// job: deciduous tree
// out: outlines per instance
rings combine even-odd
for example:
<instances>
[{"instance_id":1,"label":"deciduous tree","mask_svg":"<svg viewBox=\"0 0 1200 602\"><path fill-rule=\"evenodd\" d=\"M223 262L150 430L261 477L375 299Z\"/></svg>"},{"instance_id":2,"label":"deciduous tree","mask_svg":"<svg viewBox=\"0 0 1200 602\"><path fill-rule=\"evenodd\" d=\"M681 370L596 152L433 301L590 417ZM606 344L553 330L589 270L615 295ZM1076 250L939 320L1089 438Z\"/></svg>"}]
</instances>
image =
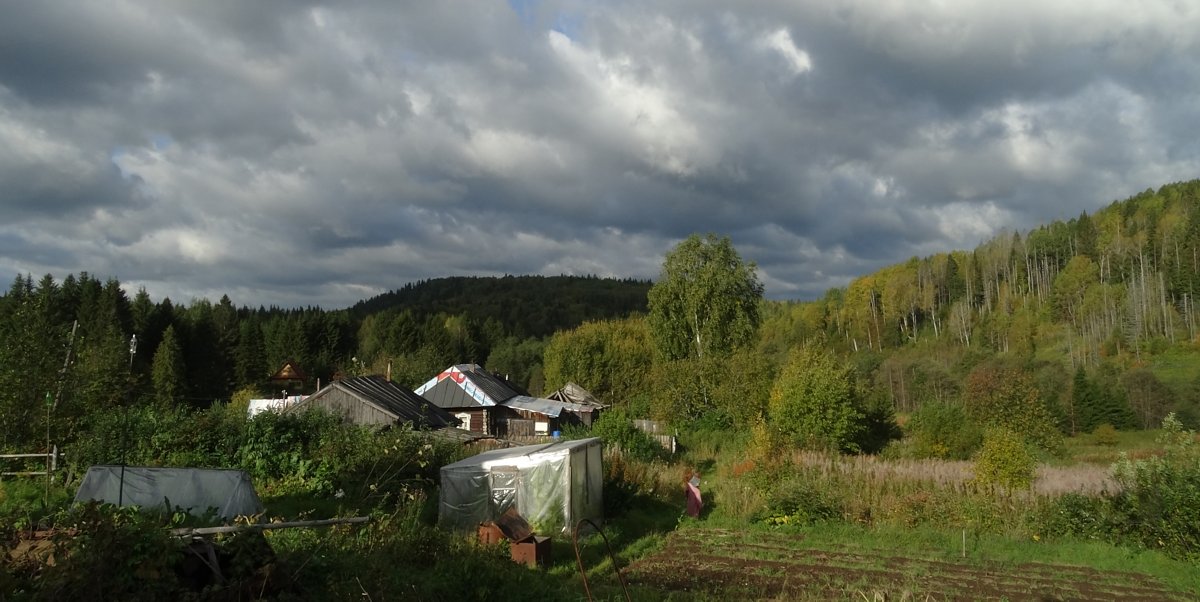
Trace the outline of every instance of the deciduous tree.
<instances>
[{"instance_id":1,"label":"deciduous tree","mask_svg":"<svg viewBox=\"0 0 1200 602\"><path fill-rule=\"evenodd\" d=\"M1061 436L1054 426L1053 418L1043 402L1031 375L1018 368L985 364L977 367L968 375L965 394L965 408L969 416L980 426L1004 428L1020 434L1030 443L1047 450L1056 449L1061 441Z\"/></svg>"},{"instance_id":2,"label":"deciduous tree","mask_svg":"<svg viewBox=\"0 0 1200 602\"><path fill-rule=\"evenodd\" d=\"M863 428L863 417L858 390L852 368L819 347L806 345L793 351L771 390L769 405L769 419L772 426L793 443L802 447L853 451L856 447L855 442Z\"/></svg>"},{"instance_id":3,"label":"deciduous tree","mask_svg":"<svg viewBox=\"0 0 1200 602\"><path fill-rule=\"evenodd\" d=\"M661 275L648 294L650 327L658 350L668 360L696 357L724 356L752 341L760 322L759 306L764 286L759 282L754 264L743 261L728 238L709 234L703 237L693 234L666 255Z\"/></svg>"},{"instance_id":4,"label":"deciduous tree","mask_svg":"<svg viewBox=\"0 0 1200 602\"><path fill-rule=\"evenodd\" d=\"M545 385L552 390L571 382L578 384L609 403L619 403L627 399L630 394L646 385L654 360L653 344L646 321L640 318L589 322L574 329L558 332L550 339L543 354Z\"/></svg>"}]
</instances>

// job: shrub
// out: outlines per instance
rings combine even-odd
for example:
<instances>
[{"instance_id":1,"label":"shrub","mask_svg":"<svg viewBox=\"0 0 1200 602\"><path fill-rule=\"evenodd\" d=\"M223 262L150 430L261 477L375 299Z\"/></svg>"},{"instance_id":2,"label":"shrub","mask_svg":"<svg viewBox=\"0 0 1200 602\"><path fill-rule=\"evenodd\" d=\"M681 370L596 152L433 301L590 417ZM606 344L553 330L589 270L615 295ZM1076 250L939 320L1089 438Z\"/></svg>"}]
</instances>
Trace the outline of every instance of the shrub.
<instances>
[{"instance_id":1,"label":"shrub","mask_svg":"<svg viewBox=\"0 0 1200 602\"><path fill-rule=\"evenodd\" d=\"M270 480L288 477L302 481L309 480L315 476L316 451L327 431L341 426L341 418L317 409L301 412L262 412L246 423L245 436L237 451L236 464L248 472L257 480ZM332 483L315 484L314 490L321 491L328 489Z\"/></svg>"},{"instance_id":2,"label":"shrub","mask_svg":"<svg viewBox=\"0 0 1200 602\"><path fill-rule=\"evenodd\" d=\"M1099 445L1110 446L1115 446L1119 441L1118 433L1112 424L1100 424L1092 433L1094 442Z\"/></svg>"},{"instance_id":3,"label":"shrub","mask_svg":"<svg viewBox=\"0 0 1200 602\"><path fill-rule=\"evenodd\" d=\"M1192 432L1184 429L1174 414L1169 414L1163 422L1163 432L1158 441L1166 448L1163 455L1132 461L1125 454L1114 466L1114 476L1124 489L1112 499L1117 523L1114 528L1147 548L1162 548L1177 556L1189 559L1200 559L1200 446Z\"/></svg>"},{"instance_id":4,"label":"shrub","mask_svg":"<svg viewBox=\"0 0 1200 602\"><path fill-rule=\"evenodd\" d=\"M756 519L770 525L808 525L841 517L842 512L837 500L818 487L816 476L805 471L800 471L776 483L767 496L767 507Z\"/></svg>"},{"instance_id":5,"label":"shrub","mask_svg":"<svg viewBox=\"0 0 1200 602\"><path fill-rule=\"evenodd\" d=\"M54 518L58 530L53 539L53 562L38 563L31 559L11 567L14 579L20 588L32 593L38 598L72 600L92 599L149 600L178 598L180 586L175 574L175 564L181 556L182 542L163 529L161 518L157 516L95 503L72 507Z\"/></svg>"},{"instance_id":6,"label":"shrub","mask_svg":"<svg viewBox=\"0 0 1200 602\"><path fill-rule=\"evenodd\" d=\"M1007 429L1021 435L1024 440L1046 451L1057 451L1061 445L1061 435L1055 426L1053 418L1042 400L1041 395L1030 375L1025 370L997 365L981 365L972 370L967 379L964 398L966 414L976 423L988 427Z\"/></svg>"},{"instance_id":7,"label":"shrub","mask_svg":"<svg viewBox=\"0 0 1200 602\"><path fill-rule=\"evenodd\" d=\"M915 412L910 419L907 428L913 440L913 453L916 457L964 460L969 458L978 451L983 442L983 431L970 420L961 406L938 403L927 403Z\"/></svg>"},{"instance_id":8,"label":"shrub","mask_svg":"<svg viewBox=\"0 0 1200 602\"><path fill-rule=\"evenodd\" d=\"M804 346L793 351L771 390L769 401L769 418L772 425L794 444L806 448L839 451L858 451L860 438L865 426L860 396L853 370L826 351L816 346Z\"/></svg>"},{"instance_id":9,"label":"shrub","mask_svg":"<svg viewBox=\"0 0 1200 602\"><path fill-rule=\"evenodd\" d=\"M423 487L437 477L437 469L462 450L461 446L429 438L402 425L382 432L344 423L339 417L320 410L287 413L263 412L248 420L242 407L217 404L203 411L143 406L97 413L89 430L67 451L78 472L93 464L116 463L123 459L132 465L238 468L247 471L261 492L272 494L309 493L328 495L342 488L356 500L380 501L389 494L407 494L414 486Z\"/></svg>"},{"instance_id":10,"label":"shrub","mask_svg":"<svg viewBox=\"0 0 1200 602\"><path fill-rule=\"evenodd\" d=\"M568 433L572 437L578 434L583 434L602 438L606 444L618 448L625 454L632 458L644 461L651 461L664 458L666 451L657 441L644 432L636 428L626 414L618 410L611 410L602 414L593 424L590 433Z\"/></svg>"},{"instance_id":11,"label":"shrub","mask_svg":"<svg viewBox=\"0 0 1200 602\"><path fill-rule=\"evenodd\" d=\"M1076 493L1067 493L1057 498L1042 508L1034 515L1031 527L1034 532L1047 536L1072 536L1082 538L1103 540L1108 539L1112 529L1111 511L1108 499Z\"/></svg>"},{"instance_id":12,"label":"shrub","mask_svg":"<svg viewBox=\"0 0 1200 602\"><path fill-rule=\"evenodd\" d=\"M1012 490L1030 488L1034 479L1037 461L1026 445L1023 438L1012 430L1001 428L993 428L986 433L982 447L976 459L975 468L975 478L978 483L986 485L998 485Z\"/></svg>"},{"instance_id":13,"label":"shrub","mask_svg":"<svg viewBox=\"0 0 1200 602\"><path fill-rule=\"evenodd\" d=\"M747 446L748 460L756 465L771 465L777 463L781 457L782 446L778 432L774 430L760 417L751 427L750 439Z\"/></svg>"}]
</instances>

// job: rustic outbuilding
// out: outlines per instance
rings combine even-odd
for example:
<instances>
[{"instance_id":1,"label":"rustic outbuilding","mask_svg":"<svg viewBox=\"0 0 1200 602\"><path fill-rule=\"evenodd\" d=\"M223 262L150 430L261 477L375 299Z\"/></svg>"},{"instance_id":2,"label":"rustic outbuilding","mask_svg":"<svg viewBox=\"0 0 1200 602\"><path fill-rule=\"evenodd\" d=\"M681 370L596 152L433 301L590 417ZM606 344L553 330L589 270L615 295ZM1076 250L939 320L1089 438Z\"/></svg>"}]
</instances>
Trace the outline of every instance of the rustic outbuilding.
<instances>
[{"instance_id":1,"label":"rustic outbuilding","mask_svg":"<svg viewBox=\"0 0 1200 602\"><path fill-rule=\"evenodd\" d=\"M508 411L505 422L505 429L507 437L532 437L549 435L561 431L564 426L571 425L590 426L592 422L593 408L576 404L541 398L519 395L505 401L503 405Z\"/></svg>"},{"instance_id":2,"label":"rustic outbuilding","mask_svg":"<svg viewBox=\"0 0 1200 602\"><path fill-rule=\"evenodd\" d=\"M569 404L568 410L572 415L572 419L586 426L590 427L593 421L597 419L602 410L609 407L588 390L573 382L569 382L561 388L547 395L547 399Z\"/></svg>"},{"instance_id":3,"label":"rustic outbuilding","mask_svg":"<svg viewBox=\"0 0 1200 602\"><path fill-rule=\"evenodd\" d=\"M302 401L287 408L288 412L303 411L310 408L320 408L343 417L351 423L382 428L405 422L418 429L435 429L458 426L459 422L452 415L420 396L379 375L346 378L335 381Z\"/></svg>"}]
</instances>

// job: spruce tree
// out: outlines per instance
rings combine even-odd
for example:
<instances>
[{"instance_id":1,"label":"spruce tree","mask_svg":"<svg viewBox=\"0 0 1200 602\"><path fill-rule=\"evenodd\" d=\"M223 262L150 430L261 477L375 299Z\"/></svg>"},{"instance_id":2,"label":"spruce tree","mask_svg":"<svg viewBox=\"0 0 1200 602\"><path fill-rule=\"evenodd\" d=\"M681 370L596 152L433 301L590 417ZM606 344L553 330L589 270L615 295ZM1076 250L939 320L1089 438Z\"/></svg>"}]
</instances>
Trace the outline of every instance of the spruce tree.
<instances>
[{"instance_id":1,"label":"spruce tree","mask_svg":"<svg viewBox=\"0 0 1200 602\"><path fill-rule=\"evenodd\" d=\"M176 336L174 327L170 326L164 331L162 339L154 355L151 375L156 398L161 404L167 405L174 404L182 395L185 387L186 371L181 347Z\"/></svg>"}]
</instances>

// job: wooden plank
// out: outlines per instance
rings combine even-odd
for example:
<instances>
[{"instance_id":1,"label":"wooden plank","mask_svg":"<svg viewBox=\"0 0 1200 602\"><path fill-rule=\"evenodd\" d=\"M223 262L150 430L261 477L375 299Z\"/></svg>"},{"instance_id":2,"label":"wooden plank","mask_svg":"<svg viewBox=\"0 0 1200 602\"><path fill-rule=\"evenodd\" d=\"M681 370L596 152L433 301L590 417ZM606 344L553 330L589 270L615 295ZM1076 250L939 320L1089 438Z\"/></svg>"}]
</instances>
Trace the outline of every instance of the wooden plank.
<instances>
[{"instance_id":1,"label":"wooden plank","mask_svg":"<svg viewBox=\"0 0 1200 602\"><path fill-rule=\"evenodd\" d=\"M248 530L266 530L337 525L342 524L359 524L369 522L370 516L302 521L224 526L220 527L186 528L171 529L170 533L175 536L184 537L196 535L205 535L236 532Z\"/></svg>"}]
</instances>

